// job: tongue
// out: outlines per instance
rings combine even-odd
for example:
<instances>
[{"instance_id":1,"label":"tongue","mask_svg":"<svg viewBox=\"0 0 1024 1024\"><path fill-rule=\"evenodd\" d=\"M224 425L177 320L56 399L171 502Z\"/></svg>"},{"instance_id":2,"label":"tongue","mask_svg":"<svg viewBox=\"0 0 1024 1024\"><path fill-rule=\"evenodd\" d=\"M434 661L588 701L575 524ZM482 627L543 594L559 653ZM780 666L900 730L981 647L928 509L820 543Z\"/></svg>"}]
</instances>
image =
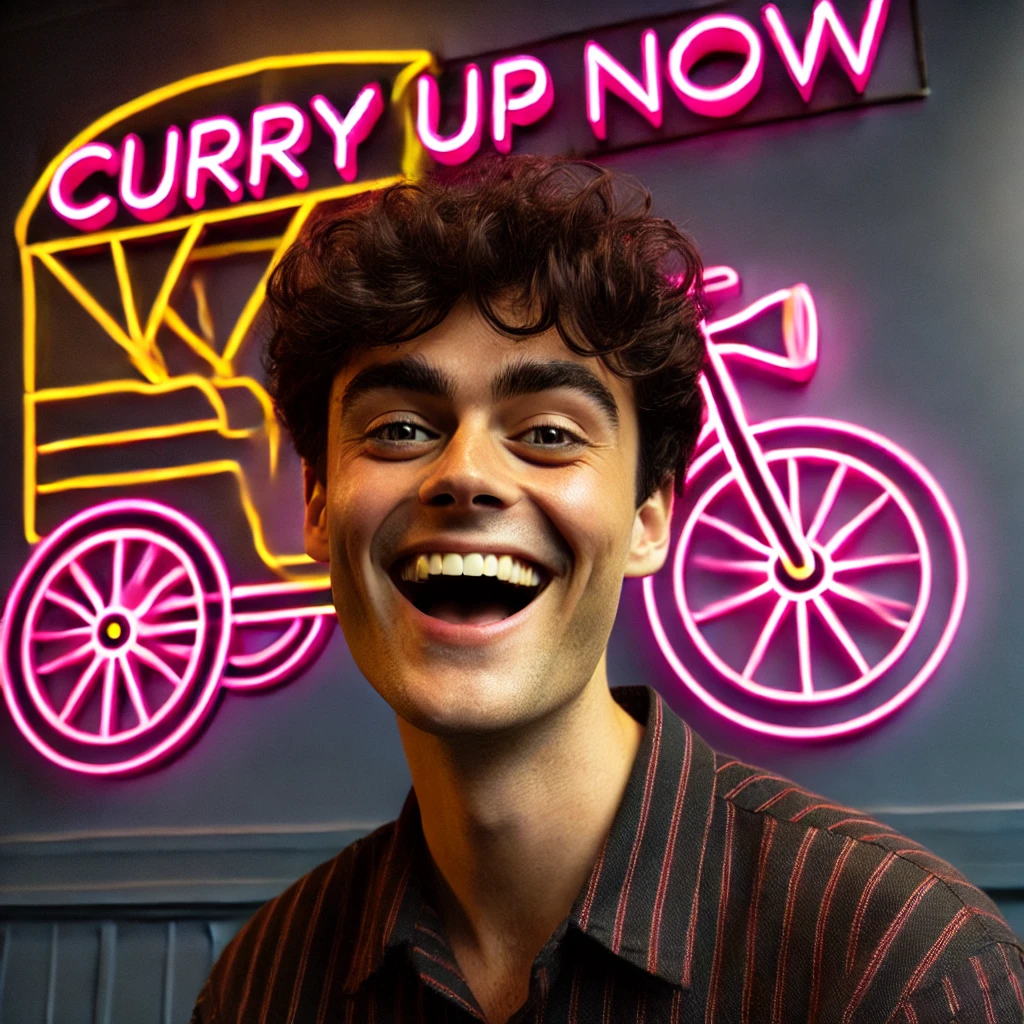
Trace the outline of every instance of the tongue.
<instances>
[{"instance_id":1,"label":"tongue","mask_svg":"<svg viewBox=\"0 0 1024 1024\"><path fill-rule=\"evenodd\" d=\"M481 625L499 621L507 617L509 613L507 608L497 603L489 603L475 604L472 608L468 608L455 602L443 601L433 605L428 612L431 616L451 623Z\"/></svg>"}]
</instances>

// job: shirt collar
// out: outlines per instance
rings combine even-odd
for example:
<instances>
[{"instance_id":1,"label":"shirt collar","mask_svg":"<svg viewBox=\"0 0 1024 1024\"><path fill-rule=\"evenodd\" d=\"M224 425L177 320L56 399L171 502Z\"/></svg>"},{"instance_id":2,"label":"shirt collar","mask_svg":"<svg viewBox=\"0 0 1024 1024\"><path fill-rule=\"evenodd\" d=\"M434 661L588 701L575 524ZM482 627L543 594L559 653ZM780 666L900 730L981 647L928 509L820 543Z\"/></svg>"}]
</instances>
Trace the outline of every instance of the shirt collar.
<instances>
[{"instance_id":1,"label":"shirt collar","mask_svg":"<svg viewBox=\"0 0 1024 1024\"><path fill-rule=\"evenodd\" d=\"M689 988L698 896L714 798L715 759L713 750L667 706L659 694L649 686L613 687L612 697L646 728L622 799L599 857L572 907L567 922L617 956L648 973L682 988ZM416 945L417 927L441 928L437 913L427 900L429 859L414 790L410 790L390 836L370 853L375 860L343 990L351 995L380 967L389 949L403 944Z\"/></svg>"}]
</instances>

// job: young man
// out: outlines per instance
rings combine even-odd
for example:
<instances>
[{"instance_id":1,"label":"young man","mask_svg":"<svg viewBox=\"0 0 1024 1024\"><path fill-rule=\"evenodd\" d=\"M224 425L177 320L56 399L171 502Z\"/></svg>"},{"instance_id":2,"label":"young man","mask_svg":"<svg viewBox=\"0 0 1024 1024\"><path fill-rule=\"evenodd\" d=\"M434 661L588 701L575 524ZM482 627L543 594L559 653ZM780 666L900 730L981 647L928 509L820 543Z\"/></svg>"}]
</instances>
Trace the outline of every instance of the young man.
<instances>
[{"instance_id":1,"label":"young man","mask_svg":"<svg viewBox=\"0 0 1024 1024\"><path fill-rule=\"evenodd\" d=\"M339 621L356 664L394 711L414 784L399 818L342 851L260 910L222 954L197 1003L193 1022L537 1021L907 1022L1024 1020L1024 950L990 901L948 865L885 826L711 750L648 686L609 687L604 656L624 578L656 573L666 559L674 492L680 489L702 420L698 378L704 354L699 256L674 226L651 215L646 192L591 165L521 159L491 165L471 179L394 186L330 211L286 254L268 292L274 327L267 358L271 389L305 465L307 552L329 565Z\"/></svg>"}]
</instances>

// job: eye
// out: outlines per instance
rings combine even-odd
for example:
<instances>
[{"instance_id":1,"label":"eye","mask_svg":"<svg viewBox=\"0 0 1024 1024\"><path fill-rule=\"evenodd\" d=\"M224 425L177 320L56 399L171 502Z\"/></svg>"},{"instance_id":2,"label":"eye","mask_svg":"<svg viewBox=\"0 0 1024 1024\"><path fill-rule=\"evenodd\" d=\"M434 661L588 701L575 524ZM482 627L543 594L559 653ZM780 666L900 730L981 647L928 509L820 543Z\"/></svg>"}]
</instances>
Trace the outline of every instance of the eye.
<instances>
[{"instance_id":1,"label":"eye","mask_svg":"<svg viewBox=\"0 0 1024 1024\"><path fill-rule=\"evenodd\" d=\"M437 435L418 424L411 421L391 421L369 432L366 437L388 443L412 443L433 440Z\"/></svg>"},{"instance_id":2,"label":"eye","mask_svg":"<svg viewBox=\"0 0 1024 1024\"><path fill-rule=\"evenodd\" d=\"M583 446L587 443L576 434L563 427L548 424L535 426L519 436L525 439L535 438L535 440L527 440L527 443L540 447L553 448L571 448Z\"/></svg>"}]
</instances>

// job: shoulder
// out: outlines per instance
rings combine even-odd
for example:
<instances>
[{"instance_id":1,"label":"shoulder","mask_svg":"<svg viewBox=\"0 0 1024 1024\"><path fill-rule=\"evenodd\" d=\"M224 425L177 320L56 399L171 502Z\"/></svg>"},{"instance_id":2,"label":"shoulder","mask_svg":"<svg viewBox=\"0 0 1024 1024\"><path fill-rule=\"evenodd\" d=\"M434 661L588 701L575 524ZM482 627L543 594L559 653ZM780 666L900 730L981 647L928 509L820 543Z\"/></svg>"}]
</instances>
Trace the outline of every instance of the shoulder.
<instances>
[{"instance_id":1,"label":"shoulder","mask_svg":"<svg viewBox=\"0 0 1024 1024\"><path fill-rule=\"evenodd\" d=\"M960 1001L984 991L979 976L990 986L990 999L1002 998L1019 1016L963 1018L1021 1020L1024 1016L1024 949L990 898L969 882L959 871L920 844L868 814L819 795L783 777L716 752L715 801L727 807L737 850L767 866L761 870L790 880L778 898L781 906L806 920L790 922L808 934L808 950L824 990L831 969L833 1009L843 1021L885 1019L892 1010L885 1000L904 1006L926 990L932 999L941 988L961 992Z\"/></svg>"},{"instance_id":2,"label":"shoulder","mask_svg":"<svg viewBox=\"0 0 1024 1024\"><path fill-rule=\"evenodd\" d=\"M259 1013L263 1001L287 992L317 990L338 961L340 934L354 917L358 921L365 892L380 860L380 854L393 836L396 823L392 821L353 843L291 884L285 891L259 908L218 956L198 1000L192 1024L220 1024L224 1020L248 1019L247 1014Z\"/></svg>"}]
</instances>

